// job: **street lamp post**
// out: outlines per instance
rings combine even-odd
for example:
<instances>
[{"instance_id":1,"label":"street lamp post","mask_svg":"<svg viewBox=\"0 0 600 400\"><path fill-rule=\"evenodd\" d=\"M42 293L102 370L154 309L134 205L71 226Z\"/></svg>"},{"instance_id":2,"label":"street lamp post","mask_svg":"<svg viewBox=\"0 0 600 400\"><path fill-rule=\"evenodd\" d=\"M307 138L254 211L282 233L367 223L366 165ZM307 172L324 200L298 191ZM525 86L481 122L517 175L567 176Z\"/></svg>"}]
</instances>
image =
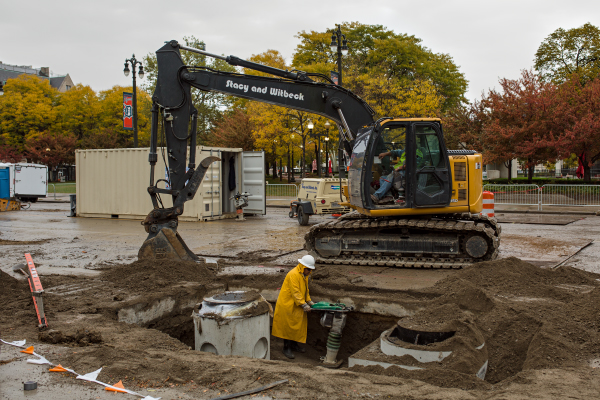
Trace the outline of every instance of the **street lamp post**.
<instances>
[{"instance_id":1,"label":"street lamp post","mask_svg":"<svg viewBox=\"0 0 600 400\"><path fill-rule=\"evenodd\" d=\"M129 76L130 71L129 68L129 64L131 64L133 75L132 73L133 81L133 100L132 98L133 106L133 130L134 148L138 148L138 135L137 112L137 104L136 81L136 65L140 65L139 66L138 72L140 79L143 79L144 73L142 62L137 60L133 53L132 58L125 60L125 66L123 71L125 76Z\"/></svg>"},{"instance_id":2,"label":"street lamp post","mask_svg":"<svg viewBox=\"0 0 600 400\"><path fill-rule=\"evenodd\" d=\"M305 140L305 136L303 136L303 147L302 145L303 153L303 167L302 176L304 179L305 175L305 149L306 145ZM309 120L307 126L309 130L309 135L311 135L314 127L314 124Z\"/></svg>"},{"instance_id":3,"label":"street lamp post","mask_svg":"<svg viewBox=\"0 0 600 400\"><path fill-rule=\"evenodd\" d=\"M332 39L330 46L332 52L337 52L338 81L338 85L342 87L342 66L341 61L342 55L346 55L348 52L347 42L346 38L344 34L342 34L340 25L337 25L337 30L333 32L331 37Z\"/></svg>"},{"instance_id":4,"label":"street lamp post","mask_svg":"<svg viewBox=\"0 0 600 400\"><path fill-rule=\"evenodd\" d=\"M295 182L294 173L294 165L295 167L294 160L294 148L292 143L291 152L291 167L292 165L291 172L291 177L290 182ZM293 140L295 136L293 132L291 135L291 139Z\"/></svg>"},{"instance_id":5,"label":"street lamp post","mask_svg":"<svg viewBox=\"0 0 600 400\"><path fill-rule=\"evenodd\" d=\"M324 139L325 141L326 148L325 155L325 172L327 179L329 176L329 170L328 151L329 131L330 125L329 121L326 121L324 125L327 131L327 134Z\"/></svg>"}]
</instances>

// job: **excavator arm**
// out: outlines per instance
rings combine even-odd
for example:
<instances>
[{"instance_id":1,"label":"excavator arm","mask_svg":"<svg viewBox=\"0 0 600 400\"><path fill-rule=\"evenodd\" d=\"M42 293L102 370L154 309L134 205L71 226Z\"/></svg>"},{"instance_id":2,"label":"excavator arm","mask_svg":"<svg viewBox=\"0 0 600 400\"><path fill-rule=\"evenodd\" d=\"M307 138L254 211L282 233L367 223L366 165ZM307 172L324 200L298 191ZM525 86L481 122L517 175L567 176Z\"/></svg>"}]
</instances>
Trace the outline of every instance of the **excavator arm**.
<instances>
[{"instance_id":1,"label":"excavator arm","mask_svg":"<svg viewBox=\"0 0 600 400\"><path fill-rule=\"evenodd\" d=\"M196 169L195 157L197 122L197 112L192 103L191 89L196 88L205 91L211 91L272 104L321 115L334 121L339 126L340 140L348 155L352 153L353 143L360 128L373 123L374 112L366 102L348 90L333 84L314 81L311 77L317 75L299 71L287 71L247 61L234 56L225 57L182 46L177 41L170 41L156 52L158 71L156 88L153 97L151 136L149 160L151 167L150 185L148 189L154 208L142 223L149 234L139 252L139 258L196 260L196 256L187 247L177 232L178 216L183 213L184 203L194 197L207 169L212 162L219 161L218 157L206 157ZM197 66L186 66L181 58L180 49L196 52L210 57L222 59L232 65L244 67L277 76L276 78L225 72ZM158 156L159 124L163 130L168 161L168 189L158 188L154 172ZM173 207L166 208L159 206L161 193L171 195L173 199ZM189 146L189 161L186 165Z\"/></svg>"}]
</instances>

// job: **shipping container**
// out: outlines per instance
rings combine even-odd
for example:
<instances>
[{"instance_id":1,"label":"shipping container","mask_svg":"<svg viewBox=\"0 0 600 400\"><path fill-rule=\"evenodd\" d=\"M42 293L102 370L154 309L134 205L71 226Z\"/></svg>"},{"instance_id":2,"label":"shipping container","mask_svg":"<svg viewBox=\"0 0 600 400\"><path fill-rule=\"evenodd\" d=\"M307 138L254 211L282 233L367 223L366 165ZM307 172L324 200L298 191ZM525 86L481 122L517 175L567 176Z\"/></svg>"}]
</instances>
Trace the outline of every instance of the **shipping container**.
<instances>
[{"instance_id":1,"label":"shipping container","mask_svg":"<svg viewBox=\"0 0 600 400\"><path fill-rule=\"evenodd\" d=\"M144 219L153 208L150 196L147 190L150 184L150 165L148 161L149 148L76 150L76 170L77 216L113 218ZM266 214L264 159L264 152L243 151L239 148L223 148L196 146L196 162L197 166L205 158L212 155L222 159L211 164L193 200L185 202L183 214L178 218L183 221L206 221L225 218L232 218L236 216L234 202L230 198L238 192L250 192L249 205L244 210L244 214ZM167 156L164 148L158 148L158 160L155 167L155 179L163 179L157 187L166 188L168 177L165 160ZM172 206L172 196L162 194L162 204L167 208ZM232 178L232 189L228 186Z\"/></svg>"}]
</instances>

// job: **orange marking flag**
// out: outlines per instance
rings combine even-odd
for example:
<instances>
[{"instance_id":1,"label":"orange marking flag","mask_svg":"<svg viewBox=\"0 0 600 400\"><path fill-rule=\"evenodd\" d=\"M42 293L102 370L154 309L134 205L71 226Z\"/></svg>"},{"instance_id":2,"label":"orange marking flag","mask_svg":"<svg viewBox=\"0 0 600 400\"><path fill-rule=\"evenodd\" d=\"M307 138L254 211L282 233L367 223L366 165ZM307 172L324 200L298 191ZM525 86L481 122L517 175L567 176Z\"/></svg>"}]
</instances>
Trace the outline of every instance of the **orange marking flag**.
<instances>
[{"instance_id":1,"label":"orange marking flag","mask_svg":"<svg viewBox=\"0 0 600 400\"><path fill-rule=\"evenodd\" d=\"M127 391L125 390L119 390L114 388L125 389L123 385L121 379L119 382L113 385L111 386L113 387L105 387L105 390L110 391L125 393L127 393Z\"/></svg>"},{"instance_id":2,"label":"orange marking flag","mask_svg":"<svg viewBox=\"0 0 600 400\"><path fill-rule=\"evenodd\" d=\"M59 364L59 365L48 370L51 372L69 372L66 369Z\"/></svg>"},{"instance_id":3,"label":"orange marking flag","mask_svg":"<svg viewBox=\"0 0 600 400\"><path fill-rule=\"evenodd\" d=\"M34 351L34 347L32 346L28 347L27 349L19 351L22 353L30 354L33 355Z\"/></svg>"}]
</instances>

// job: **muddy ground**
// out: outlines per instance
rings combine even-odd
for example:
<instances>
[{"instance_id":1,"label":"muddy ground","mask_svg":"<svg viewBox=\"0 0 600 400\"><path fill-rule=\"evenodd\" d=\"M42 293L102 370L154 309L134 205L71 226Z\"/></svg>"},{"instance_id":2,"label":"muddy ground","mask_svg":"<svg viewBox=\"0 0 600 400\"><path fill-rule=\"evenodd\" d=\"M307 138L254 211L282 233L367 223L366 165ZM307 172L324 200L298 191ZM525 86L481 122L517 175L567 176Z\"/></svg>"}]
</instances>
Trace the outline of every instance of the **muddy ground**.
<instances>
[{"instance_id":1,"label":"muddy ground","mask_svg":"<svg viewBox=\"0 0 600 400\"><path fill-rule=\"evenodd\" d=\"M194 351L191 304L207 295L234 287L248 287L263 291L276 290L301 253L294 253L300 240L276 238L278 230L300 236L304 230L282 212L246 225L257 230L239 234L239 222L231 221L201 224L203 231L209 232L212 223L223 242L197 244L192 236L185 236L194 251L219 257L219 264L133 262L132 248L143 234L125 229L120 239L127 250L118 249L118 231L104 252L93 231L56 231L51 236L44 223L39 231L28 234L13 227L36 219L36 210L24 215L0 216L0 310L0 337L8 341L25 339L50 360L85 374L103 366L99 379L110 384L122 379L125 386L144 394L164 398L207 399L288 378L290 382L262 394L269 398L320 399L347 398L446 399L595 398L600 380L597 364L600 357L600 276L592 256L597 249L589 247L557 268L551 268L577 251L577 244L597 238L599 217L589 217L565 226L506 224L502 230L508 244L503 251L503 259L436 276L428 286L422 283L396 291L392 285L369 284L370 273L351 274L343 267L320 267L311 279L310 288L312 297L341 297L351 293L415 306L412 313L401 319L401 324L422 329L440 329L449 324L470 324L480 331L488 348L489 366L485 381L446 363L431 365L424 371L408 371L393 367L358 367L329 370L318 366L318 357L324 355L326 331L317 324L318 315L310 315L307 352L291 362L280 354L281 341L272 337L271 361L219 356ZM366 346L399 320L394 315L350 314L339 355L346 358ZM51 330L39 332L27 282L11 269L27 250L47 269L41 279L46 291L44 299ZM22 377L9 374L23 365L24 355L3 344L0 359L0 394L13 399L3 388ZM67 387L74 392L85 389L85 394L55 398L104 398L104 394L69 375L46 373L45 388ZM145 311L167 296L183 306L160 319L137 320L138 325L124 322L131 316L125 310ZM56 212L38 211L37 219L53 219L57 225L81 223ZM510 256L510 249L530 260L547 263L543 268ZM79 266L89 274L64 275L64 271ZM69 254L81 255L71 267ZM51 261L62 260L54 274ZM250 275L241 266L257 266ZM567 237L568 230L584 233ZM46 367L29 366L37 371ZM114 221L95 221L100 225ZM524 243L531 243L528 253Z\"/></svg>"}]
</instances>

